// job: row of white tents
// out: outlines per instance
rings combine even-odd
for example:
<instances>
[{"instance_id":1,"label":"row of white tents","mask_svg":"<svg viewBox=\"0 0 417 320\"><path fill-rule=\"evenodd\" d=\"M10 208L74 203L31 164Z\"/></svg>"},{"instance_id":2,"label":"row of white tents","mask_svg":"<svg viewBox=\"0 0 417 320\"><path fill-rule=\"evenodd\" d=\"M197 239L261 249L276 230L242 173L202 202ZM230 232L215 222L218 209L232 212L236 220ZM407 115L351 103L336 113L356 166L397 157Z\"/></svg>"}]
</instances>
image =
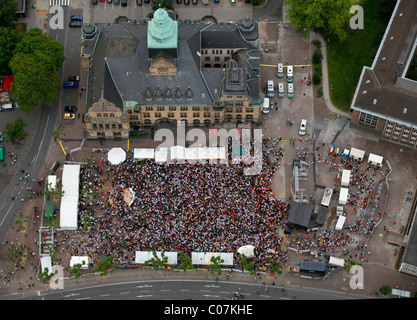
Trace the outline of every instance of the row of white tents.
<instances>
[{"instance_id":1,"label":"row of white tents","mask_svg":"<svg viewBox=\"0 0 417 320\"><path fill-rule=\"evenodd\" d=\"M352 147L350 151L349 156L355 160L363 161L363 160L365 156L365 151ZM369 153L368 158L368 162L376 166L377 165L382 166L383 161L383 157L372 153Z\"/></svg>"},{"instance_id":2,"label":"row of white tents","mask_svg":"<svg viewBox=\"0 0 417 320\"><path fill-rule=\"evenodd\" d=\"M234 255L233 253L217 252L191 252L191 261L193 265L208 265L212 264L211 259L213 257L219 257L224 262L219 262L220 265L231 266L233 265L233 259ZM146 264L147 260L149 264L149 262L154 256L154 251L135 251L135 264ZM158 259L162 259L162 252L167 259L166 265L178 265L178 252L169 252L155 251Z\"/></svg>"},{"instance_id":3,"label":"row of white tents","mask_svg":"<svg viewBox=\"0 0 417 320\"><path fill-rule=\"evenodd\" d=\"M134 148L134 160L149 159L153 159L157 162L163 162L179 160L226 160L226 147L185 147L177 145L177 146L159 148L155 149L147 148Z\"/></svg>"}]
</instances>

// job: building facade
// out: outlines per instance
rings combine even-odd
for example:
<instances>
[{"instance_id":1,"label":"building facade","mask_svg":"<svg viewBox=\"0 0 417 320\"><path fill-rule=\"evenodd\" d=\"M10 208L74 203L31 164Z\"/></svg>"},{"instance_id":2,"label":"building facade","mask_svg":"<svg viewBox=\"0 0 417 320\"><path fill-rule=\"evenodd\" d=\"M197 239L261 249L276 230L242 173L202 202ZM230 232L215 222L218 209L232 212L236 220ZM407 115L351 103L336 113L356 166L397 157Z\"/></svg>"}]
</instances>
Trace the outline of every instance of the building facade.
<instances>
[{"instance_id":1,"label":"building facade","mask_svg":"<svg viewBox=\"0 0 417 320\"><path fill-rule=\"evenodd\" d=\"M129 120L130 130L155 127L166 124L173 125L180 121L189 126L210 126L224 122L243 123L258 123L264 99L260 83L260 58L258 32L258 25L256 21L246 18L238 23L221 23L215 24L189 20L177 21L165 9L157 9L151 21L129 22L121 22L110 25L86 25L83 29L83 64L88 70L89 75L86 104L91 105L102 99L115 105ZM93 131L92 124L99 124L97 113L90 109L86 115L85 129L87 138L96 138L99 131Z\"/></svg>"}]
</instances>

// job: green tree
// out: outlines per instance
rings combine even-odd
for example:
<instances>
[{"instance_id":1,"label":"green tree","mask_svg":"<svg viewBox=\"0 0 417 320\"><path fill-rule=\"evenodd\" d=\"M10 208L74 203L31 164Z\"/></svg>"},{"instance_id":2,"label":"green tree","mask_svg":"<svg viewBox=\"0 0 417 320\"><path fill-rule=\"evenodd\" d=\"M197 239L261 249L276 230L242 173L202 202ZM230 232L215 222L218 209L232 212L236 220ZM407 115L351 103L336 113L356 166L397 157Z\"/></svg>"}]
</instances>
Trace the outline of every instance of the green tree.
<instances>
[{"instance_id":1,"label":"green tree","mask_svg":"<svg viewBox=\"0 0 417 320\"><path fill-rule=\"evenodd\" d=\"M57 70L62 67L64 59L64 49L62 45L48 36L43 34L41 30L37 28L33 28L29 32L19 35L19 40L15 48L13 57L10 63L10 67L15 79L11 89L14 99L22 110L28 112L38 108L41 104L52 105L56 102L59 96L59 91L61 83L61 78Z\"/></svg>"},{"instance_id":2,"label":"green tree","mask_svg":"<svg viewBox=\"0 0 417 320\"><path fill-rule=\"evenodd\" d=\"M0 74L6 75L11 74L11 70L9 64L13 56L13 53L15 49L16 45L18 41L18 37L13 29L0 26Z\"/></svg>"},{"instance_id":3,"label":"green tree","mask_svg":"<svg viewBox=\"0 0 417 320\"><path fill-rule=\"evenodd\" d=\"M27 125L23 120L22 118L17 118L14 122L8 123L7 122L6 127L3 133L7 138L7 140L14 144L20 143L24 143L23 142L26 136L28 136L24 129Z\"/></svg>"},{"instance_id":4,"label":"green tree","mask_svg":"<svg viewBox=\"0 0 417 320\"><path fill-rule=\"evenodd\" d=\"M49 200L59 199L63 196L65 192L63 189L63 187L62 182L57 182L55 188L52 188L52 183L50 183L46 184L44 194L49 202Z\"/></svg>"},{"instance_id":5,"label":"green tree","mask_svg":"<svg viewBox=\"0 0 417 320\"><path fill-rule=\"evenodd\" d=\"M249 262L248 259L245 254L243 254L241 255L241 259L240 261L242 265L242 268L247 271L250 272L251 275L254 275L255 273L255 266L253 261Z\"/></svg>"},{"instance_id":6,"label":"green tree","mask_svg":"<svg viewBox=\"0 0 417 320\"><path fill-rule=\"evenodd\" d=\"M271 258L272 259L269 259L270 268L270 272L274 274L282 274L282 271L279 269L282 269L283 266L276 261Z\"/></svg>"},{"instance_id":7,"label":"green tree","mask_svg":"<svg viewBox=\"0 0 417 320\"><path fill-rule=\"evenodd\" d=\"M17 21L16 10L17 12L17 1L11 0L1 0L0 3L0 26L10 28L14 27L14 22Z\"/></svg>"},{"instance_id":8,"label":"green tree","mask_svg":"<svg viewBox=\"0 0 417 320\"><path fill-rule=\"evenodd\" d=\"M56 140L60 140L61 137L66 135L65 131L64 133L65 128L66 127L60 124L57 124L56 127L55 131L52 134L54 138L55 142Z\"/></svg>"},{"instance_id":9,"label":"green tree","mask_svg":"<svg viewBox=\"0 0 417 320\"><path fill-rule=\"evenodd\" d=\"M318 1L314 0L288 0L284 1L289 5L289 12L286 17L290 20L297 32L303 33L304 37L307 37L310 31L314 31L324 33L328 37L335 38L341 41L345 40L347 36L346 29L349 25L349 21L352 16L350 13L350 9L356 2L353 0L322 0Z\"/></svg>"},{"instance_id":10,"label":"green tree","mask_svg":"<svg viewBox=\"0 0 417 320\"><path fill-rule=\"evenodd\" d=\"M388 295L391 291L391 290L390 286L386 285L384 285L379 288L379 293L382 295Z\"/></svg>"},{"instance_id":11,"label":"green tree","mask_svg":"<svg viewBox=\"0 0 417 320\"><path fill-rule=\"evenodd\" d=\"M12 260L13 263L20 263L26 255L25 255L23 251L24 247L23 244L16 244L14 245L13 245L9 248L7 248L10 253L10 254L6 255Z\"/></svg>"},{"instance_id":12,"label":"green tree","mask_svg":"<svg viewBox=\"0 0 417 320\"><path fill-rule=\"evenodd\" d=\"M220 275L222 274L221 265L224 261L224 260L219 257L221 256L212 256L210 260L211 262L210 267L209 265L210 273L213 274L214 274L214 270L217 269L217 274Z\"/></svg>"},{"instance_id":13,"label":"green tree","mask_svg":"<svg viewBox=\"0 0 417 320\"><path fill-rule=\"evenodd\" d=\"M153 268L154 267L161 267L161 268L165 267L168 261L168 257L166 257L164 252L161 252L161 258L158 257L156 251L153 251L153 257L145 262L145 264L151 264Z\"/></svg>"},{"instance_id":14,"label":"green tree","mask_svg":"<svg viewBox=\"0 0 417 320\"><path fill-rule=\"evenodd\" d=\"M54 277L55 273L53 272L49 273L49 271L47 267L45 267L44 270L39 276L40 279L46 282L48 282Z\"/></svg>"},{"instance_id":15,"label":"green tree","mask_svg":"<svg viewBox=\"0 0 417 320\"><path fill-rule=\"evenodd\" d=\"M107 274L110 269L113 269L118 267L118 264L116 263L112 264L114 263L112 262L115 256L111 255L106 258L98 262L96 268L95 267L92 271L92 273L100 272L100 276L103 276Z\"/></svg>"},{"instance_id":16,"label":"green tree","mask_svg":"<svg viewBox=\"0 0 417 320\"><path fill-rule=\"evenodd\" d=\"M17 232L24 231L25 229L24 223L26 223L29 221L27 216L24 216L22 212L21 210L20 212L17 216L17 214L14 215L19 219L15 220L14 224L11 228L16 230Z\"/></svg>"},{"instance_id":17,"label":"green tree","mask_svg":"<svg viewBox=\"0 0 417 320\"><path fill-rule=\"evenodd\" d=\"M181 251L180 254L180 258L183 262L179 265L179 269L184 269L182 270L186 271L186 269L191 269L195 266L193 266L191 258L185 255L184 251Z\"/></svg>"},{"instance_id":18,"label":"green tree","mask_svg":"<svg viewBox=\"0 0 417 320\"><path fill-rule=\"evenodd\" d=\"M66 267L65 270L70 273L70 276L75 276L75 278L77 278L81 277L81 269L84 264L85 266L85 262L83 259L82 263L78 264L74 264L72 268Z\"/></svg>"}]
</instances>

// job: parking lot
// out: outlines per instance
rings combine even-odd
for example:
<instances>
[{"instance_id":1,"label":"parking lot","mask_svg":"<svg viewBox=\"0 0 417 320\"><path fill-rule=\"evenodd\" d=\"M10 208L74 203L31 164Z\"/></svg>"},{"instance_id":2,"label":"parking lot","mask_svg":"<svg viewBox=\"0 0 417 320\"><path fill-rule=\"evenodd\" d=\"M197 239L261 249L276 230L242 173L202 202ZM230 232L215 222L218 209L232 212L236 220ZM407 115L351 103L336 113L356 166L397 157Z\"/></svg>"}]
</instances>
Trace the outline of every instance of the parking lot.
<instances>
[{"instance_id":1,"label":"parking lot","mask_svg":"<svg viewBox=\"0 0 417 320\"><path fill-rule=\"evenodd\" d=\"M221 0L219 4L216 4L211 0L208 6L204 5L202 1L198 0L197 4L193 5L190 0L190 5L185 5L183 0L181 4L174 2L173 3L174 10L178 15L179 20L190 19L201 19L207 16L211 16L216 18L218 22L222 22L235 21L243 18L247 16L251 18L252 16L252 4L246 4L243 0L237 1L235 5L231 5L230 0ZM144 3L139 7L136 0L128 0L128 5L125 7L118 4L115 5L113 0L110 4L106 1L104 2L98 2L97 5L89 5L90 17L86 22L93 21L99 23L113 21L119 17L124 17L137 20L146 19L148 14L152 12L151 8L151 4ZM233 7L233 10L226 11L222 10L226 7Z\"/></svg>"}]
</instances>

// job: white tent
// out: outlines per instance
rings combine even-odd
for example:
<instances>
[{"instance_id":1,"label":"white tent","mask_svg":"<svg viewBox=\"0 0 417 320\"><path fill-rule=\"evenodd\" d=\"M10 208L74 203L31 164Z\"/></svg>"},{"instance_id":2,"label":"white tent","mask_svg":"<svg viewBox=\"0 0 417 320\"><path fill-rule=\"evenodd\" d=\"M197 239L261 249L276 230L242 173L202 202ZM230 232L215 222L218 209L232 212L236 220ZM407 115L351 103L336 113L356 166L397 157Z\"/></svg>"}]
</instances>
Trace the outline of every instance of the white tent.
<instances>
[{"instance_id":1,"label":"white tent","mask_svg":"<svg viewBox=\"0 0 417 320\"><path fill-rule=\"evenodd\" d=\"M88 256L72 256L70 260L70 267L73 268L73 266L78 264L82 265L81 268L82 269L88 269L89 260ZM84 265L83 263L84 261Z\"/></svg>"},{"instance_id":2,"label":"white tent","mask_svg":"<svg viewBox=\"0 0 417 320\"><path fill-rule=\"evenodd\" d=\"M238 253L243 254L248 258L254 257L254 246L252 245L247 245L240 247L237 251Z\"/></svg>"},{"instance_id":3,"label":"white tent","mask_svg":"<svg viewBox=\"0 0 417 320\"><path fill-rule=\"evenodd\" d=\"M112 148L108 153L108 161L113 165L117 165L126 160L126 153L122 148L116 147L117 148Z\"/></svg>"},{"instance_id":4,"label":"white tent","mask_svg":"<svg viewBox=\"0 0 417 320\"><path fill-rule=\"evenodd\" d=\"M339 258L332 256L330 256L329 263L331 265L342 267L344 267L345 263L345 259Z\"/></svg>"},{"instance_id":5,"label":"white tent","mask_svg":"<svg viewBox=\"0 0 417 320\"><path fill-rule=\"evenodd\" d=\"M55 190L57 182L57 176L55 175L48 175L47 180L48 191L49 190Z\"/></svg>"},{"instance_id":6,"label":"white tent","mask_svg":"<svg viewBox=\"0 0 417 320\"><path fill-rule=\"evenodd\" d=\"M226 265L229 266L233 265L233 253L217 252L192 252L191 255L192 264L195 265L210 265L213 263L209 260L213 257L217 257L219 256L221 257L219 258L224 260L224 262L218 264L222 265Z\"/></svg>"},{"instance_id":7,"label":"white tent","mask_svg":"<svg viewBox=\"0 0 417 320\"><path fill-rule=\"evenodd\" d=\"M182 146L178 145L170 148L170 159L173 160L184 160L185 158L185 148Z\"/></svg>"},{"instance_id":8,"label":"white tent","mask_svg":"<svg viewBox=\"0 0 417 320\"><path fill-rule=\"evenodd\" d=\"M368 157L368 162L369 162L373 163L371 164L375 166L377 165L382 166L383 158L384 157L374 154L370 153Z\"/></svg>"},{"instance_id":9,"label":"white tent","mask_svg":"<svg viewBox=\"0 0 417 320\"><path fill-rule=\"evenodd\" d=\"M191 260L193 265L205 265L205 253L203 252L192 252L191 255Z\"/></svg>"},{"instance_id":10,"label":"white tent","mask_svg":"<svg viewBox=\"0 0 417 320\"><path fill-rule=\"evenodd\" d=\"M211 147L210 150L210 159L222 159L222 160L226 159L226 148L224 147Z\"/></svg>"},{"instance_id":11,"label":"white tent","mask_svg":"<svg viewBox=\"0 0 417 320\"><path fill-rule=\"evenodd\" d=\"M135 254L135 263L138 264L145 264L145 262L150 260L154 258L153 251L136 251ZM177 265L178 263L178 252L164 252L164 256L167 257L167 265ZM159 259L162 259L162 251L156 251L156 254Z\"/></svg>"},{"instance_id":12,"label":"white tent","mask_svg":"<svg viewBox=\"0 0 417 320\"><path fill-rule=\"evenodd\" d=\"M341 182L341 186L346 187L349 185L350 180L351 170L347 170L343 169L342 174Z\"/></svg>"},{"instance_id":13,"label":"white tent","mask_svg":"<svg viewBox=\"0 0 417 320\"><path fill-rule=\"evenodd\" d=\"M46 270L44 269L47 268L49 274L53 272L52 267L51 257L49 255L47 256L41 257L41 271L42 273Z\"/></svg>"},{"instance_id":14,"label":"white tent","mask_svg":"<svg viewBox=\"0 0 417 320\"><path fill-rule=\"evenodd\" d=\"M362 161L364 157L365 153L365 151L358 149L352 147L350 151L350 157L351 157L355 160L357 160Z\"/></svg>"},{"instance_id":15,"label":"white tent","mask_svg":"<svg viewBox=\"0 0 417 320\"><path fill-rule=\"evenodd\" d=\"M198 159L203 160L209 159L210 157L210 148L208 147L199 147L197 151L198 155Z\"/></svg>"},{"instance_id":16,"label":"white tent","mask_svg":"<svg viewBox=\"0 0 417 320\"><path fill-rule=\"evenodd\" d=\"M152 148L135 148L134 151L134 158L135 160L144 159L154 159L155 154L155 150Z\"/></svg>"},{"instance_id":17,"label":"white tent","mask_svg":"<svg viewBox=\"0 0 417 320\"><path fill-rule=\"evenodd\" d=\"M198 157L197 148L193 148L191 147L189 148L185 148L185 153L184 155L186 160L198 160Z\"/></svg>"},{"instance_id":18,"label":"white tent","mask_svg":"<svg viewBox=\"0 0 417 320\"><path fill-rule=\"evenodd\" d=\"M168 153L168 148L164 147L165 148L159 148L155 149L155 162L165 162L167 161Z\"/></svg>"},{"instance_id":19,"label":"white tent","mask_svg":"<svg viewBox=\"0 0 417 320\"><path fill-rule=\"evenodd\" d=\"M347 204L348 196L348 189L346 188L340 188L339 200L339 204Z\"/></svg>"},{"instance_id":20,"label":"white tent","mask_svg":"<svg viewBox=\"0 0 417 320\"><path fill-rule=\"evenodd\" d=\"M77 230L78 210L79 186L80 165L69 165L65 164L63 168L62 181L62 186L63 194L61 198L60 211L60 228L64 230Z\"/></svg>"},{"instance_id":21,"label":"white tent","mask_svg":"<svg viewBox=\"0 0 417 320\"><path fill-rule=\"evenodd\" d=\"M335 227L335 230L342 230L343 226L345 222L346 218L345 216L339 216L338 220Z\"/></svg>"}]
</instances>

